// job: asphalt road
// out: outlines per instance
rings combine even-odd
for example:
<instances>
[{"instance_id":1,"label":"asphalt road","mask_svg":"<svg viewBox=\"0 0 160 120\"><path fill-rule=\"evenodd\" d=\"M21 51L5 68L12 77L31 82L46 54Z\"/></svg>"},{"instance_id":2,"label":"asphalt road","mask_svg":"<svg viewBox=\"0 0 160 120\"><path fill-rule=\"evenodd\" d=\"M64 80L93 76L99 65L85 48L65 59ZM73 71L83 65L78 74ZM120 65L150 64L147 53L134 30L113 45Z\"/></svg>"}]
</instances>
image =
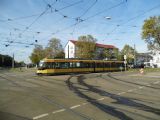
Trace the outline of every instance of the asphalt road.
<instances>
[{"instance_id":1,"label":"asphalt road","mask_svg":"<svg viewBox=\"0 0 160 120\"><path fill-rule=\"evenodd\" d=\"M0 73L0 120L120 120L160 120L160 73L148 73L141 75L138 73L121 72L113 73L101 73L79 74L52 76L36 76L33 71L19 72L10 72L1 70Z\"/></svg>"}]
</instances>

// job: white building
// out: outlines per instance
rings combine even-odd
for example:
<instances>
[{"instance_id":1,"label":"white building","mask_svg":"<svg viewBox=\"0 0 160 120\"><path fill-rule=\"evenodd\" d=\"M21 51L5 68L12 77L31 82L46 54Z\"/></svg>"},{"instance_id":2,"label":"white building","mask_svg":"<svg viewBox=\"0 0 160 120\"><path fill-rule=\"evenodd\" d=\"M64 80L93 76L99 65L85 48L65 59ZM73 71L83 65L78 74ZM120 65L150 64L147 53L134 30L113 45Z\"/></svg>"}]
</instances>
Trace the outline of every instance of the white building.
<instances>
[{"instance_id":1,"label":"white building","mask_svg":"<svg viewBox=\"0 0 160 120\"><path fill-rule=\"evenodd\" d=\"M77 41L73 40L69 40L65 47L64 51L65 53L65 58L75 58L76 56L76 45L75 45ZM109 49L116 49L114 48L118 49L114 46L112 45L107 45L96 43L96 47L99 48L96 50L102 49L100 48L104 49L102 48ZM98 52L97 50L96 52Z\"/></svg>"},{"instance_id":2,"label":"white building","mask_svg":"<svg viewBox=\"0 0 160 120\"><path fill-rule=\"evenodd\" d=\"M150 61L152 67L156 67L160 68L160 51L153 51L152 57L154 58Z\"/></svg>"},{"instance_id":3,"label":"white building","mask_svg":"<svg viewBox=\"0 0 160 120\"><path fill-rule=\"evenodd\" d=\"M72 40L69 40L65 47L64 51L65 53L65 58L75 58L76 47L75 46L76 41Z\"/></svg>"}]
</instances>

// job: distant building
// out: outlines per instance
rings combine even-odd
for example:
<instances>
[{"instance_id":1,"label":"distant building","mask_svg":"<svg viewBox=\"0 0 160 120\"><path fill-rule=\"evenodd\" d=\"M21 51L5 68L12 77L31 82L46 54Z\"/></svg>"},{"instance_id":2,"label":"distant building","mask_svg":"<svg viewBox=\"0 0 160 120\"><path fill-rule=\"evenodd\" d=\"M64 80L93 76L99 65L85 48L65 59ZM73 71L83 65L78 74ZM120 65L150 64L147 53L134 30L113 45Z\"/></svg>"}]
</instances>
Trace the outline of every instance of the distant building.
<instances>
[{"instance_id":1,"label":"distant building","mask_svg":"<svg viewBox=\"0 0 160 120\"><path fill-rule=\"evenodd\" d=\"M140 53L137 55L136 56L136 61L138 62L136 62L138 65L143 64L145 64L146 67L159 68L160 68L160 51L155 50L149 53Z\"/></svg>"},{"instance_id":2,"label":"distant building","mask_svg":"<svg viewBox=\"0 0 160 120\"><path fill-rule=\"evenodd\" d=\"M160 51L156 50L152 51L152 52L151 56L154 58L151 60L150 61L150 65L155 68L156 67L160 68Z\"/></svg>"},{"instance_id":3,"label":"distant building","mask_svg":"<svg viewBox=\"0 0 160 120\"><path fill-rule=\"evenodd\" d=\"M65 53L65 58L76 58L76 42L78 41L73 40L69 40L65 47L64 51ZM116 47L112 45L108 45L96 43L96 49L95 54L96 52L96 58L94 59L97 59L99 54L105 49L109 49L109 50L113 51L113 49L119 49L117 48Z\"/></svg>"},{"instance_id":4,"label":"distant building","mask_svg":"<svg viewBox=\"0 0 160 120\"><path fill-rule=\"evenodd\" d=\"M144 62L150 62L151 59L152 61L153 56L152 58L151 53L138 53L136 56L136 63L139 65L144 64Z\"/></svg>"}]
</instances>

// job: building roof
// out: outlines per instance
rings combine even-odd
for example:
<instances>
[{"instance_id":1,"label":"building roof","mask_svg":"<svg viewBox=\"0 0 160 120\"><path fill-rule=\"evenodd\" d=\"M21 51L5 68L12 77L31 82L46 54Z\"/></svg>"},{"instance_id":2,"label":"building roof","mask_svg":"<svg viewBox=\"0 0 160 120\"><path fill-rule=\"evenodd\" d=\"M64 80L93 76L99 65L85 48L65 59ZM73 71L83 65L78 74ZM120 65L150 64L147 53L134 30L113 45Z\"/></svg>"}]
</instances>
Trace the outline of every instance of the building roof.
<instances>
[{"instance_id":1,"label":"building roof","mask_svg":"<svg viewBox=\"0 0 160 120\"><path fill-rule=\"evenodd\" d=\"M111 45L102 44L96 43L96 47L103 48L117 48L115 46ZM70 41L74 44L76 44L77 41L75 40L68 40Z\"/></svg>"}]
</instances>

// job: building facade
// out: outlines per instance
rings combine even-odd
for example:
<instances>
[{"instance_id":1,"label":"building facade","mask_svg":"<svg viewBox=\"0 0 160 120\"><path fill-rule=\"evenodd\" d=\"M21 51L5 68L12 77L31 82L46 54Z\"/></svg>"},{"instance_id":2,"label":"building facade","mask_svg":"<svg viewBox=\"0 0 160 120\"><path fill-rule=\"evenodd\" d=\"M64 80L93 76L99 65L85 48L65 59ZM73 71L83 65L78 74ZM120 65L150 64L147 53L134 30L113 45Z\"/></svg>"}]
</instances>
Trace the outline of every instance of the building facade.
<instances>
[{"instance_id":1,"label":"building facade","mask_svg":"<svg viewBox=\"0 0 160 120\"><path fill-rule=\"evenodd\" d=\"M151 52L154 52L151 54L153 58L154 59L150 60L150 63L152 67L157 68L155 67L160 68L160 51L156 50Z\"/></svg>"},{"instance_id":2,"label":"building facade","mask_svg":"<svg viewBox=\"0 0 160 120\"><path fill-rule=\"evenodd\" d=\"M76 46L76 42L78 41L73 40L69 40L64 49L65 54L65 58L76 58L76 48L77 50ZM112 53L113 51L113 49L119 49L117 48L116 47L112 45L108 45L96 43L96 48L95 55L96 53L95 58L95 59L99 58L99 56L105 48L106 49L107 49L111 51Z\"/></svg>"}]
</instances>

